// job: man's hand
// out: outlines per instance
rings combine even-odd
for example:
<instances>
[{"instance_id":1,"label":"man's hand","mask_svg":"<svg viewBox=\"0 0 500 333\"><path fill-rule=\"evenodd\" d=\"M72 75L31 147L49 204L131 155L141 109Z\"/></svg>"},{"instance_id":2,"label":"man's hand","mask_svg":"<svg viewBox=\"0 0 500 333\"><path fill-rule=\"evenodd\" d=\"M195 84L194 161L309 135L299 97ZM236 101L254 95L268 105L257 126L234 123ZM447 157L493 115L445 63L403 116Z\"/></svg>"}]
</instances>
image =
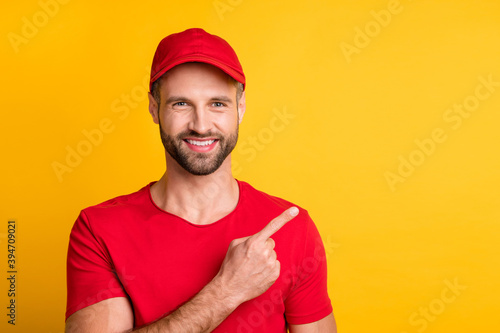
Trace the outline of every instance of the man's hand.
<instances>
[{"instance_id":1,"label":"man's hand","mask_svg":"<svg viewBox=\"0 0 500 333\"><path fill-rule=\"evenodd\" d=\"M280 274L280 263L277 259L277 255L274 250L275 244L274 240L270 237L289 221L299 214L299 209L293 206L274 219L260 231L252 236L236 239L231 242L220 270L216 278L220 281L222 290L230 299L234 301L236 306L244 302L254 298L262 294L276 281Z\"/></svg>"}]
</instances>

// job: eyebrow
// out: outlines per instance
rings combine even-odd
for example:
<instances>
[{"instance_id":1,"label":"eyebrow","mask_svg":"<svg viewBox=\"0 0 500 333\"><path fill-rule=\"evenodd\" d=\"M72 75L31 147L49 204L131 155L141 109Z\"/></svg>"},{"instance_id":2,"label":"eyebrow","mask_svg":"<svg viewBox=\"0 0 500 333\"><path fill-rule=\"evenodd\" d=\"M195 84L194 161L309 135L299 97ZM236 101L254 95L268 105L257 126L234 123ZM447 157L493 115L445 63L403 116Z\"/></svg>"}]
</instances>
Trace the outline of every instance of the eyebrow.
<instances>
[{"instance_id":1,"label":"eyebrow","mask_svg":"<svg viewBox=\"0 0 500 333\"><path fill-rule=\"evenodd\" d=\"M168 98L165 103L168 104L175 102L182 101L188 101L189 99L185 97L181 96L172 96Z\"/></svg>"},{"instance_id":2,"label":"eyebrow","mask_svg":"<svg viewBox=\"0 0 500 333\"><path fill-rule=\"evenodd\" d=\"M226 96L215 96L210 99L212 101L219 101L231 103L232 101L232 99Z\"/></svg>"},{"instance_id":3,"label":"eyebrow","mask_svg":"<svg viewBox=\"0 0 500 333\"><path fill-rule=\"evenodd\" d=\"M186 97L182 96L171 96L166 100L166 104L168 104L181 101L190 101L190 99ZM226 96L223 95L219 96L215 96L210 98L210 101L218 101L230 103L233 102L231 98L230 98Z\"/></svg>"}]
</instances>

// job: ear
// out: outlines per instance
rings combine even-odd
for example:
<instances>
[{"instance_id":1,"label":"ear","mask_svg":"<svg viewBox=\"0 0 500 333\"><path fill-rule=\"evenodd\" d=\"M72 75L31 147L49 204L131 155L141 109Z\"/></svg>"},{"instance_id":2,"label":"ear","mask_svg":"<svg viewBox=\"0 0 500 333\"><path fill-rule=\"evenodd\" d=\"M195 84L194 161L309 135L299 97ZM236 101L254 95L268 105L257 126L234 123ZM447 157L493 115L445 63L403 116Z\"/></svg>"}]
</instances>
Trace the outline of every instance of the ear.
<instances>
[{"instance_id":1,"label":"ear","mask_svg":"<svg viewBox=\"0 0 500 333\"><path fill-rule=\"evenodd\" d=\"M246 104L245 91L243 91L241 95L240 99L238 103L238 110L239 120L239 124L241 124L242 120L246 110Z\"/></svg>"},{"instance_id":2,"label":"ear","mask_svg":"<svg viewBox=\"0 0 500 333\"><path fill-rule=\"evenodd\" d=\"M159 107L157 102L151 93L152 92L148 92L149 104L149 111L152 117L155 124L159 124L159 116L158 118Z\"/></svg>"}]
</instances>

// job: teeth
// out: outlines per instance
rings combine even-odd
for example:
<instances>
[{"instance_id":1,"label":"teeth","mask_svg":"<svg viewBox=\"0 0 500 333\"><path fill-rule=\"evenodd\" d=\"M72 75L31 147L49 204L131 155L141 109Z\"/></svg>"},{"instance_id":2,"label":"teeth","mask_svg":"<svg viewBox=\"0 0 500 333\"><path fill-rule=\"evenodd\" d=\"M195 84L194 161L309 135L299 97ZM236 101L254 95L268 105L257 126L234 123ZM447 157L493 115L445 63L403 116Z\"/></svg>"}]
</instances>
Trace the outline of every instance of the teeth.
<instances>
[{"instance_id":1,"label":"teeth","mask_svg":"<svg viewBox=\"0 0 500 333\"><path fill-rule=\"evenodd\" d=\"M193 145L200 146L206 146L211 144L216 140L199 141L195 140L191 140L187 139L186 141L191 144Z\"/></svg>"}]
</instances>

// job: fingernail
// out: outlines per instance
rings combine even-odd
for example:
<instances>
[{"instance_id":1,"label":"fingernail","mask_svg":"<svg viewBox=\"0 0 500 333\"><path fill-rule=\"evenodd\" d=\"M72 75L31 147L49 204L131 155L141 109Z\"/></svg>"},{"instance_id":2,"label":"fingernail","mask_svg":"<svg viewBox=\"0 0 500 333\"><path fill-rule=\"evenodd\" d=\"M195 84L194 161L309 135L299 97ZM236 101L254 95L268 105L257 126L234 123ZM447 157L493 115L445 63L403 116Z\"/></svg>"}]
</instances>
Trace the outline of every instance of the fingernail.
<instances>
[{"instance_id":1,"label":"fingernail","mask_svg":"<svg viewBox=\"0 0 500 333\"><path fill-rule=\"evenodd\" d=\"M298 215L299 211L297 207L292 207L290 210L290 215L292 215L294 217Z\"/></svg>"}]
</instances>

